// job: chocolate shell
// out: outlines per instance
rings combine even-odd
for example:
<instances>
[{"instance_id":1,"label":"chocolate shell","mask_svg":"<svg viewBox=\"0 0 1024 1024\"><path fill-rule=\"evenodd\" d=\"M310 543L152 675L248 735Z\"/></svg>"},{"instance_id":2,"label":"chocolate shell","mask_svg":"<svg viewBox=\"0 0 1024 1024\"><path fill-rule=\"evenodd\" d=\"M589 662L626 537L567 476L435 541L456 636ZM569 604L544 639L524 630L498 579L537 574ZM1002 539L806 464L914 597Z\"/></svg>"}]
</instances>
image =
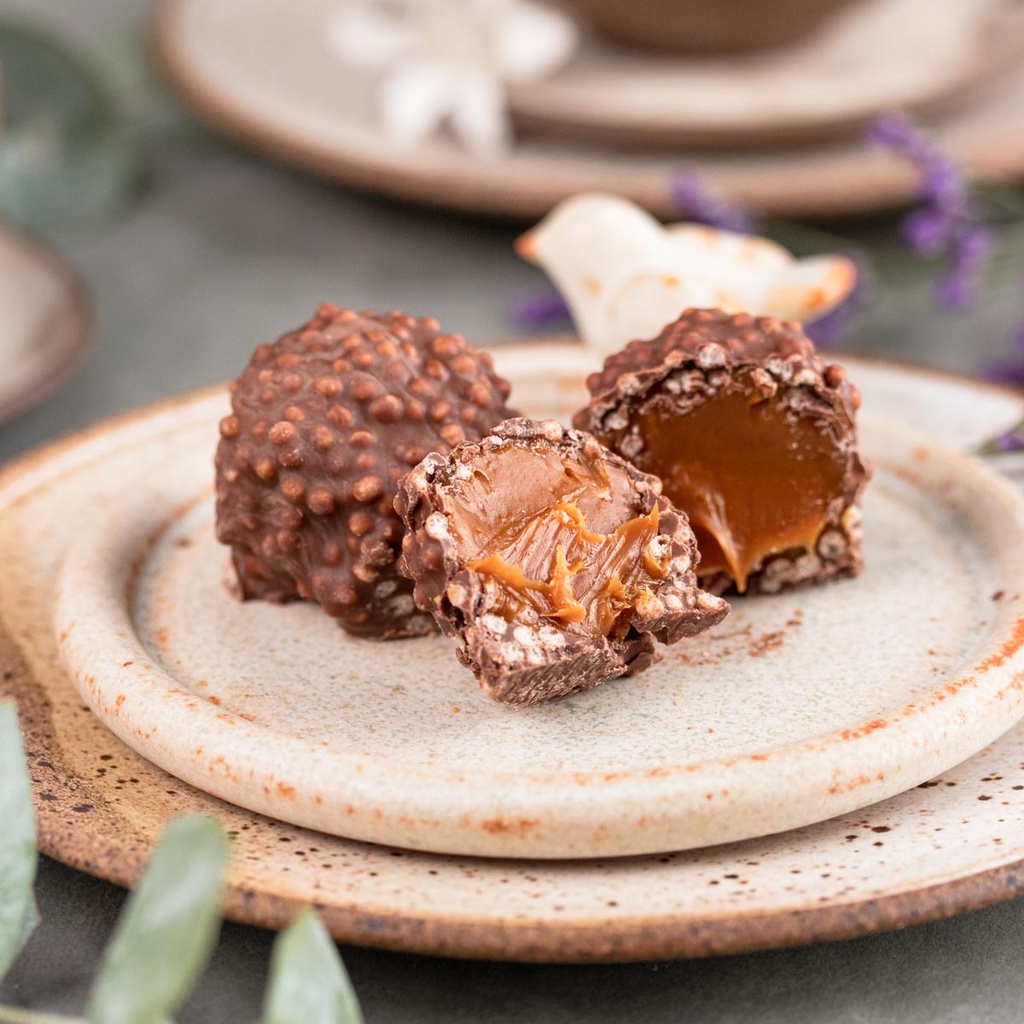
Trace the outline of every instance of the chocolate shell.
<instances>
[{"instance_id":1,"label":"chocolate shell","mask_svg":"<svg viewBox=\"0 0 1024 1024\"><path fill-rule=\"evenodd\" d=\"M688 521L660 493L660 482L612 453L587 434L566 429L553 420L508 419L482 440L462 443L447 454L430 454L400 482L395 506L407 527L400 569L414 581L416 606L432 614L445 634L459 638L458 659L475 673L483 690L498 701L521 707L584 690L612 677L636 673L655 661L654 639L670 644L708 628L727 614L726 602L698 589L694 570L698 555Z\"/></svg>"},{"instance_id":2,"label":"chocolate shell","mask_svg":"<svg viewBox=\"0 0 1024 1024\"><path fill-rule=\"evenodd\" d=\"M587 379L592 401L573 418L574 426L588 431L639 468L662 479L664 492L690 519L702 557L699 572L703 585L718 593L731 589L770 593L788 587L855 575L862 570L860 497L870 472L858 452L855 417L861 399L840 365L826 365L798 323L692 308L650 341L635 341L606 360L603 370Z\"/></svg>"},{"instance_id":3,"label":"chocolate shell","mask_svg":"<svg viewBox=\"0 0 1024 1024\"><path fill-rule=\"evenodd\" d=\"M258 348L231 390L232 413L221 421L216 461L217 537L232 548L239 596L280 602L303 598L315 600L350 633L379 640L432 632L432 618L414 607L411 582L396 571L404 527L393 509L397 480L432 450L444 452L467 438L479 438L511 413L504 403L511 386L493 373L490 357L469 347L460 336L441 332L436 320L392 314L357 313L325 303L308 324Z\"/></svg>"}]
</instances>

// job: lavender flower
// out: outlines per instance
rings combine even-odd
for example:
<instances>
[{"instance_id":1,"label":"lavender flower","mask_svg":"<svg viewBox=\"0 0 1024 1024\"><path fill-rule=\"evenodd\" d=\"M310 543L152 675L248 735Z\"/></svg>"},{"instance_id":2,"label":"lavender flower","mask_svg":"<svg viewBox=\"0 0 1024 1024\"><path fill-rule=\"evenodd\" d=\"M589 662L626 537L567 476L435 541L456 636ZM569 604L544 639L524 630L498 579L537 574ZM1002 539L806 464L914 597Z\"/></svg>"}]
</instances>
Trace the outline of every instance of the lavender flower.
<instances>
[{"instance_id":1,"label":"lavender flower","mask_svg":"<svg viewBox=\"0 0 1024 1024\"><path fill-rule=\"evenodd\" d=\"M969 310L974 304L992 245L991 230L978 222L978 210L963 173L954 160L904 114L893 112L881 116L868 128L867 139L871 145L894 153L908 160L918 169L920 176L917 193L921 206L907 215L900 224L902 237L913 252L925 258L946 257L946 269L934 285L935 300L942 308L958 311Z\"/></svg>"},{"instance_id":2,"label":"lavender flower","mask_svg":"<svg viewBox=\"0 0 1024 1024\"><path fill-rule=\"evenodd\" d=\"M693 171L679 171L670 177L669 187L671 200L689 220L720 229L745 234L755 234L758 229L757 218L741 203L721 197L710 190L701 175Z\"/></svg>"},{"instance_id":3,"label":"lavender flower","mask_svg":"<svg viewBox=\"0 0 1024 1024\"><path fill-rule=\"evenodd\" d=\"M993 453L1006 453L1024 449L1024 424L1019 424L994 438L989 445L982 448L982 454Z\"/></svg>"},{"instance_id":4,"label":"lavender flower","mask_svg":"<svg viewBox=\"0 0 1024 1024\"><path fill-rule=\"evenodd\" d=\"M973 307L979 291L982 277L992 245L992 233L986 226L975 226L966 230L952 241L950 269L936 281L935 297L943 308L956 311L967 311Z\"/></svg>"},{"instance_id":5,"label":"lavender flower","mask_svg":"<svg viewBox=\"0 0 1024 1024\"><path fill-rule=\"evenodd\" d=\"M977 298L982 278L995 241L993 229L979 221L978 205L970 192L965 177L952 158L902 113L896 112L881 116L870 126L867 137L870 144L892 152L912 162L919 171L918 197L922 205L901 221L901 234L912 251L925 258L946 257L946 268L934 284L934 296L940 307L955 311L966 311L972 308ZM1024 322L1015 329L1010 356L991 362L982 368L983 375L991 381L1024 388L1024 326ZM1023 421L982 446L982 452L1003 452L1024 449L1024 425Z\"/></svg>"},{"instance_id":6,"label":"lavender flower","mask_svg":"<svg viewBox=\"0 0 1024 1024\"><path fill-rule=\"evenodd\" d=\"M930 207L924 207L908 214L900 223L900 232L907 245L918 254L929 257L938 256L944 252L950 243L950 220L945 211Z\"/></svg>"},{"instance_id":7,"label":"lavender flower","mask_svg":"<svg viewBox=\"0 0 1024 1024\"><path fill-rule=\"evenodd\" d=\"M508 314L511 321L518 328L528 331L540 331L567 326L571 323L571 314L565 301L557 289L549 288L526 292L514 298L510 304Z\"/></svg>"},{"instance_id":8,"label":"lavender flower","mask_svg":"<svg viewBox=\"0 0 1024 1024\"><path fill-rule=\"evenodd\" d=\"M1024 322L1017 325L1013 335L1011 346L1011 353L1009 357L991 362L984 367L983 372L985 378L994 382L1017 387L1024 387Z\"/></svg>"}]
</instances>

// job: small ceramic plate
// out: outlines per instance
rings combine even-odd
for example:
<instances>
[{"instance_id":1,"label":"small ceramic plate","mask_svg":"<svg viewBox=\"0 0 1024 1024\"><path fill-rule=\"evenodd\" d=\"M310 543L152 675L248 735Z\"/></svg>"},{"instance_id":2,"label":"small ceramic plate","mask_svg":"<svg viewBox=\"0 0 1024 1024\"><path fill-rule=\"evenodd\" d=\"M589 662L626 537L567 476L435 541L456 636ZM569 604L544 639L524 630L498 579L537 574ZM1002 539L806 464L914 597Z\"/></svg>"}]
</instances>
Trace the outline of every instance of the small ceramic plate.
<instances>
[{"instance_id":1,"label":"small ceramic plate","mask_svg":"<svg viewBox=\"0 0 1024 1024\"><path fill-rule=\"evenodd\" d=\"M15 696L32 770L41 848L46 854L92 874L126 885L134 884L169 818L192 810L213 814L233 838L234 852L224 909L232 919L272 927L284 926L302 906L314 904L339 940L408 951L519 960L598 961L700 956L859 935L937 918L1021 893L1024 848L1024 726L1017 727L973 758L920 786L866 810L780 835L680 854L580 862L504 861L423 854L329 837L233 807L179 782L122 744L82 702L61 664L57 637L43 625L53 621L57 574L79 532L79 516L118 510L118 490L99 485L110 474L136 475L147 465L169 463L222 399L219 394L174 401L105 424L22 459L0 474L0 693ZM1024 413L1024 397L976 382L850 358L844 361L856 381L873 374L876 411L953 419L975 438L1004 430Z\"/></svg>"},{"instance_id":2,"label":"small ceramic plate","mask_svg":"<svg viewBox=\"0 0 1024 1024\"><path fill-rule=\"evenodd\" d=\"M796 45L760 54L723 58L664 57L612 46L588 34L574 62L556 76L514 89L509 100L521 126L580 140L668 147L774 146L854 134L882 111L899 108L920 115L931 114L976 98L1024 57L1024 6L1014 0L977 0L950 5L939 19L932 16L934 0L863 0L842 10L821 31Z\"/></svg>"},{"instance_id":3,"label":"small ceramic plate","mask_svg":"<svg viewBox=\"0 0 1024 1024\"><path fill-rule=\"evenodd\" d=\"M91 324L91 308L85 288L77 274L61 256L47 246L9 227L0 225L0 364L5 368L0 380L0 421L9 419L43 401L67 381L80 362L87 346Z\"/></svg>"},{"instance_id":4,"label":"small ceramic plate","mask_svg":"<svg viewBox=\"0 0 1024 1024\"><path fill-rule=\"evenodd\" d=\"M197 114L213 127L274 158L330 179L402 198L474 212L537 220L566 196L585 191L607 191L630 198L658 216L678 219L670 193L670 176L682 166L702 173L714 188L767 213L785 215L830 215L883 208L910 201L915 195L915 173L904 161L872 152L858 142L704 156L644 150L633 144L621 149L574 144L564 130L555 138L524 137L506 158L490 161L472 156L445 136L429 140L412 151L387 142L374 119L374 82L364 73L350 70L331 52L325 28L338 9L334 0L161 0L155 12L155 54L170 82ZM952 113L934 126L938 139L980 180L1011 180L1024 172L1024 78L1015 73L995 82L984 98ZM993 63L978 75L997 77L1003 54L1020 35L1007 32L982 45L983 61ZM929 55L927 46L905 48L897 77ZM533 118L567 116L553 101L531 106ZM991 8L995 0L975 0L958 6L974 12ZM959 98L959 62L946 83ZM627 94L619 82L612 91Z\"/></svg>"},{"instance_id":5,"label":"small ceramic plate","mask_svg":"<svg viewBox=\"0 0 1024 1024\"><path fill-rule=\"evenodd\" d=\"M210 461L226 397L216 396L187 411L195 424L168 443L140 444L135 473L98 467L90 486L110 497L118 511L76 516L80 531L59 577L55 623L66 665L89 706L124 742L184 781L242 807L331 834L419 850L491 857L584 858L683 850L785 831L860 808L919 784L986 747L1024 715L1024 696L1015 680L1023 665L1024 506L1014 489L976 463L885 421L863 419L860 437L876 472L864 505L866 571L858 580L772 597L736 599L724 626L665 651L661 663L634 679L614 681L565 701L516 712L485 697L441 636L384 644L348 637L312 604L239 603L227 591L228 554L214 539ZM554 410L529 408L529 389L513 387L520 405L541 416Z\"/></svg>"}]
</instances>

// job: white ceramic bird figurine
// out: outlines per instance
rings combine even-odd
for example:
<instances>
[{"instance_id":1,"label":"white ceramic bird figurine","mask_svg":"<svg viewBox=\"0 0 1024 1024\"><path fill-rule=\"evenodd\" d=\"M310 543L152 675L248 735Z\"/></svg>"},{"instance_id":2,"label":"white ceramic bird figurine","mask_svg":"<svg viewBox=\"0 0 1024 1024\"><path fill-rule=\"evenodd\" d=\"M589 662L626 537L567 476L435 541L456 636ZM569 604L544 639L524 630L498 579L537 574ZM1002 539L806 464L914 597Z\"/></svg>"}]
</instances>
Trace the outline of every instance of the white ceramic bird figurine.
<instances>
[{"instance_id":1,"label":"white ceramic bird figurine","mask_svg":"<svg viewBox=\"0 0 1024 1024\"><path fill-rule=\"evenodd\" d=\"M688 223L664 226L630 201L611 194L585 193L561 202L538 226L516 240L517 253L545 269L567 302L584 345L608 355L634 339L654 337L686 308L700 307L801 321L815 320L848 296L854 285L857 273L851 261L837 254L798 259L770 240Z\"/></svg>"}]
</instances>

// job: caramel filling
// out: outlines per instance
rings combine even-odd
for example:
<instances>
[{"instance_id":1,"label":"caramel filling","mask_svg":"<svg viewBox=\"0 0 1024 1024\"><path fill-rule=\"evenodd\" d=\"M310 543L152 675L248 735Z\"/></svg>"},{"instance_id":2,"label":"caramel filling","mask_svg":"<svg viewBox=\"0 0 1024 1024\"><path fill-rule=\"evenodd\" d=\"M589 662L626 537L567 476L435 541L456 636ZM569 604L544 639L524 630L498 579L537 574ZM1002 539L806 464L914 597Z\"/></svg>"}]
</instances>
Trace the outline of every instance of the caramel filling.
<instances>
[{"instance_id":1,"label":"caramel filling","mask_svg":"<svg viewBox=\"0 0 1024 1024\"><path fill-rule=\"evenodd\" d=\"M664 494L689 516L701 557L699 572L702 577L723 571L732 576L740 593L745 591L749 575L767 556L790 549L812 550L827 521L829 504L843 490L844 464L831 437L815 418L796 416L755 393L735 390L715 394L681 416L670 401L655 399L634 421L643 441L643 450L631 460L641 469L662 477Z\"/></svg>"},{"instance_id":2,"label":"caramel filling","mask_svg":"<svg viewBox=\"0 0 1024 1024\"><path fill-rule=\"evenodd\" d=\"M557 452L510 449L476 470L472 479L462 484L465 511L453 525L467 549L475 551L466 567L495 581L502 589L502 600L494 610L511 623L528 607L565 629L618 638L626 634L637 599L666 577L670 555L669 545L654 543L659 533L659 513L657 505L648 514L636 515L629 481L620 470L607 471L600 463L563 466Z\"/></svg>"}]
</instances>

